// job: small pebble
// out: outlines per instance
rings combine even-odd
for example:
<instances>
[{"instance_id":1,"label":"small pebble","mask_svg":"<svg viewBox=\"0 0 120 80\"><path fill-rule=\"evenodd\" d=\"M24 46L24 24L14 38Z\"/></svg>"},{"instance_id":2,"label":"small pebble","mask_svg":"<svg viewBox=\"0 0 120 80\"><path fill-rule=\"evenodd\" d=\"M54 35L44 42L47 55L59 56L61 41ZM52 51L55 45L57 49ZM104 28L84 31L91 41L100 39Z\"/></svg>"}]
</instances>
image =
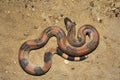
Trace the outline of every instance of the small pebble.
<instances>
[{"instance_id":1,"label":"small pebble","mask_svg":"<svg viewBox=\"0 0 120 80\"><path fill-rule=\"evenodd\" d=\"M60 17L63 17L65 15L61 14Z\"/></svg>"},{"instance_id":2,"label":"small pebble","mask_svg":"<svg viewBox=\"0 0 120 80\"><path fill-rule=\"evenodd\" d=\"M16 72L12 72L15 74L16 74Z\"/></svg>"},{"instance_id":3,"label":"small pebble","mask_svg":"<svg viewBox=\"0 0 120 80\"><path fill-rule=\"evenodd\" d=\"M53 19L53 16L48 16L49 19Z\"/></svg>"},{"instance_id":4,"label":"small pebble","mask_svg":"<svg viewBox=\"0 0 120 80\"><path fill-rule=\"evenodd\" d=\"M71 67L71 70L75 70L74 66L72 69Z\"/></svg>"},{"instance_id":5,"label":"small pebble","mask_svg":"<svg viewBox=\"0 0 120 80\"><path fill-rule=\"evenodd\" d=\"M8 71L5 71L5 73L8 73Z\"/></svg>"},{"instance_id":6,"label":"small pebble","mask_svg":"<svg viewBox=\"0 0 120 80\"><path fill-rule=\"evenodd\" d=\"M102 19L98 17L97 20L99 23L102 23Z\"/></svg>"},{"instance_id":7,"label":"small pebble","mask_svg":"<svg viewBox=\"0 0 120 80\"><path fill-rule=\"evenodd\" d=\"M70 62L68 60L64 60L64 63L67 64Z\"/></svg>"},{"instance_id":8,"label":"small pebble","mask_svg":"<svg viewBox=\"0 0 120 80\"><path fill-rule=\"evenodd\" d=\"M25 3L25 8L27 8L28 7Z\"/></svg>"},{"instance_id":9,"label":"small pebble","mask_svg":"<svg viewBox=\"0 0 120 80\"><path fill-rule=\"evenodd\" d=\"M16 61L12 62L15 64L16 64Z\"/></svg>"},{"instance_id":10,"label":"small pebble","mask_svg":"<svg viewBox=\"0 0 120 80\"><path fill-rule=\"evenodd\" d=\"M34 5L30 6L33 8L34 8Z\"/></svg>"},{"instance_id":11,"label":"small pebble","mask_svg":"<svg viewBox=\"0 0 120 80\"><path fill-rule=\"evenodd\" d=\"M65 7L67 4L68 3L64 3Z\"/></svg>"},{"instance_id":12,"label":"small pebble","mask_svg":"<svg viewBox=\"0 0 120 80\"><path fill-rule=\"evenodd\" d=\"M116 6L115 5L115 3L113 2L109 5L112 7Z\"/></svg>"},{"instance_id":13,"label":"small pebble","mask_svg":"<svg viewBox=\"0 0 120 80\"><path fill-rule=\"evenodd\" d=\"M115 17L118 17L119 15L119 13L115 13Z\"/></svg>"},{"instance_id":14,"label":"small pebble","mask_svg":"<svg viewBox=\"0 0 120 80\"><path fill-rule=\"evenodd\" d=\"M10 13L10 11L7 11L7 13Z\"/></svg>"},{"instance_id":15,"label":"small pebble","mask_svg":"<svg viewBox=\"0 0 120 80\"><path fill-rule=\"evenodd\" d=\"M32 11L35 11L35 8L32 8Z\"/></svg>"},{"instance_id":16,"label":"small pebble","mask_svg":"<svg viewBox=\"0 0 120 80\"><path fill-rule=\"evenodd\" d=\"M107 39L107 37L105 36L102 37L105 39Z\"/></svg>"},{"instance_id":17,"label":"small pebble","mask_svg":"<svg viewBox=\"0 0 120 80\"><path fill-rule=\"evenodd\" d=\"M24 32L24 36L27 36L25 37L29 36L29 34L27 31L25 34Z\"/></svg>"},{"instance_id":18,"label":"small pebble","mask_svg":"<svg viewBox=\"0 0 120 80\"><path fill-rule=\"evenodd\" d=\"M46 19L43 19L43 21L46 21Z\"/></svg>"},{"instance_id":19,"label":"small pebble","mask_svg":"<svg viewBox=\"0 0 120 80\"><path fill-rule=\"evenodd\" d=\"M34 29L38 29L40 27L36 25L35 24Z\"/></svg>"},{"instance_id":20,"label":"small pebble","mask_svg":"<svg viewBox=\"0 0 120 80\"><path fill-rule=\"evenodd\" d=\"M60 22L56 19L55 22L56 23Z\"/></svg>"},{"instance_id":21,"label":"small pebble","mask_svg":"<svg viewBox=\"0 0 120 80\"><path fill-rule=\"evenodd\" d=\"M92 7L94 7L94 2L92 0L90 3L91 8Z\"/></svg>"},{"instance_id":22,"label":"small pebble","mask_svg":"<svg viewBox=\"0 0 120 80\"><path fill-rule=\"evenodd\" d=\"M5 13L9 14L11 12L9 11L5 11Z\"/></svg>"},{"instance_id":23,"label":"small pebble","mask_svg":"<svg viewBox=\"0 0 120 80\"><path fill-rule=\"evenodd\" d=\"M30 14L28 12L27 16L30 17Z\"/></svg>"}]
</instances>

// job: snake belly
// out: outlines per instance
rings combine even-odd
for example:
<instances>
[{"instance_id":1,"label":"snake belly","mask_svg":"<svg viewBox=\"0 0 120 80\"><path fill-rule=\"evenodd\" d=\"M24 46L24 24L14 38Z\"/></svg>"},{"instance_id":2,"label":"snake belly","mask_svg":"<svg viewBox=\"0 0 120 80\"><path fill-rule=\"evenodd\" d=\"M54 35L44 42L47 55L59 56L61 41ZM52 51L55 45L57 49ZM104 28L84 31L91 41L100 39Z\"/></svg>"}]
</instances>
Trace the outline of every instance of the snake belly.
<instances>
[{"instance_id":1,"label":"snake belly","mask_svg":"<svg viewBox=\"0 0 120 80\"><path fill-rule=\"evenodd\" d=\"M52 64L52 57L54 53L55 53L68 60L73 61L78 61L83 60L87 57L85 56L90 53L96 49L99 43L99 35L97 30L91 25L84 25L78 29L77 35L78 39L75 39L75 32L76 34L75 27L75 23L70 20L70 19L66 17L64 20L65 25L68 32L68 34L66 35L63 29L57 26L52 26L47 28L41 33L41 37L37 39L31 40L29 40L23 43L20 48L19 51L18 59L21 67L22 67L23 70L29 74L36 76L39 76L44 74L49 71L50 68ZM30 51L34 50L39 49L45 46L51 37L53 37L53 36L57 38L57 41L58 47L54 47L47 49L44 55L44 63L43 67L39 66L36 66L31 63L30 63L28 55L29 55ZM89 38L89 42L86 43L86 36L87 34Z\"/></svg>"}]
</instances>

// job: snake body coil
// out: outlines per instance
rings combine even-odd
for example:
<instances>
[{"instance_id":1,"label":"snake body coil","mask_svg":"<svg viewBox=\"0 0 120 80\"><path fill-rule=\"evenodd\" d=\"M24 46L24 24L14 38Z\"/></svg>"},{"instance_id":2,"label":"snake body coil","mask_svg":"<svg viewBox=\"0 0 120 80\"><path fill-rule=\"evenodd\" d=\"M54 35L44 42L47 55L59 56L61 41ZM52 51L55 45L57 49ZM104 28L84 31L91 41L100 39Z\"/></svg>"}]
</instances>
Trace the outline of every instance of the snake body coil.
<instances>
[{"instance_id":1,"label":"snake body coil","mask_svg":"<svg viewBox=\"0 0 120 80\"><path fill-rule=\"evenodd\" d=\"M75 32L76 34L75 27L75 23L70 20L69 18L65 18L64 21L66 28L68 32L67 37L64 31L60 27L54 26L46 28L42 33L40 38L32 40L27 40L29 41L24 42L20 48L19 53L19 61L20 65L24 71L28 73L29 74L37 76L45 74L50 68L52 64L51 58L52 60L52 55L55 53L59 55L68 60L74 61L78 61L83 60L87 57L85 55L89 54L90 53L96 49L99 43L99 35L97 31L93 26L89 25L85 25L80 28L79 29L77 35L77 40L75 37ZM33 50L41 48L45 46L48 41L52 36L54 36L58 39L57 40L58 47L53 48L53 47L47 50L44 55L44 65L43 67L37 66L33 66L28 59L28 55L31 50ZM89 39L90 39L89 42L86 43L86 35L88 35Z\"/></svg>"}]
</instances>

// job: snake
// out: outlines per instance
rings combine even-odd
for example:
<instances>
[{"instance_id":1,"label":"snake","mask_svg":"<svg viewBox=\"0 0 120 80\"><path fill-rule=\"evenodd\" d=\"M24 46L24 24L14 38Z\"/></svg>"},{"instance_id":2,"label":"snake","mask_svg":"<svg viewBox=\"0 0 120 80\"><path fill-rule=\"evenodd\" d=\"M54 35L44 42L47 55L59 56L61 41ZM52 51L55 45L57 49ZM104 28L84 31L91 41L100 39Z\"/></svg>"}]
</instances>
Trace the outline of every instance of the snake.
<instances>
[{"instance_id":1,"label":"snake","mask_svg":"<svg viewBox=\"0 0 120 80\"><path fill-rule=\"evenodd\" d=\"M72 20L67 17L64 18L64 22L67 32L67 36L63 29L58 26L52 26L48 27L42 32L40 37L35 39L25 41L21 46L19 50L19 54L18 57L19 63L22 69L27 73L31 75L38 76L44 75L44 74L48 72L51 67L52 63L52 56L55 54L57 54L65 59L72 61L81 61L87 58L87 55L94 51L98 46L99 42L99 34L95 27L89 24L86 24L82 26L78 29L77 36L76 33L76 27L75 29L76 23L71 21ZM57 47L52 47L47 49L44 54L44 62L43 66L40 66L34 65L30 62L29 58L29 54L32 50L36 50L41 48L45 46L51 37L56 37L57 41ZM87 35L89 39L87 42Z\"/></svg>"}]
</instances>

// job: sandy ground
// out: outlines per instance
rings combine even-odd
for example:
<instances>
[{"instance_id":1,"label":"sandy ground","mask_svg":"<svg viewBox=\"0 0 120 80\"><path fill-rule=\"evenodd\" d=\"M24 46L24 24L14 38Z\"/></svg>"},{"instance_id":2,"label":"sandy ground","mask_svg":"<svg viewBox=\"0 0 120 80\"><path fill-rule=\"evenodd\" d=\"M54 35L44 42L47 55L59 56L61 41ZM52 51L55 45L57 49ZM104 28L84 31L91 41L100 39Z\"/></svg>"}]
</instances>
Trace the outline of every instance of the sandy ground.
<instances>
[{"instance_id":1,"label":"sandy ground","mask_svg":"<svg viewBox=\"0 0 120 80\"><path fill-rule=\"evenodd\" d=\"M0 0L0 80L120 80L120 33L120 0ZM85 24L90 24L94 26L98 31L100 35L100 43L98 47L93 53L89 54L87 59L83 61L79 62L75 62L67 61L59 56L58 55L54 55L52 59L53 63L51 68L48 73L42 76L32 76L24 72L21 68L18 61L18 52L21 45L24 42L31 39L35 39L39 37L42 31L49 26L55 25L59 26L65 30L66 32L65 27L63 22L65 16L70 18L77 23L76 28L77 26L77 29L81 26ZM31 52L30 57L30 61L33 63L37 65L43 65L43 56L46 49L52 46L57 46L57 43L56 38L52 37L49 41L45 47L41 49L34 51Z\"/></svg>"}]
</instances>

